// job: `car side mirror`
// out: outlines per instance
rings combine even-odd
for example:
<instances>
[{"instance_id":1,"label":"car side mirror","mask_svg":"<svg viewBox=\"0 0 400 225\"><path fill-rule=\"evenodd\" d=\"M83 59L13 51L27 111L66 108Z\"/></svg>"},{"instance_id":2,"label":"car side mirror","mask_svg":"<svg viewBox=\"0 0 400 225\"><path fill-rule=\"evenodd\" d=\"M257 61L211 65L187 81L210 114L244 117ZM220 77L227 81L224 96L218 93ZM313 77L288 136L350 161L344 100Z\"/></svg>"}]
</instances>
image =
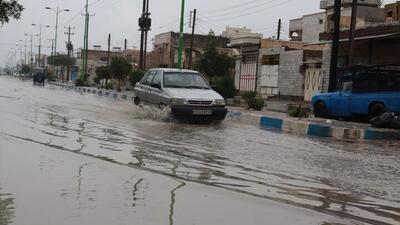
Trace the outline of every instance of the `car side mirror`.
<instances>
[{"instance_id":1,"label":"car side mirror","mask_svg":"<svg viewBox=\"0 0 400 225\"><path fill-rule=\"evenodd\" d=\"M154 84L152 82L151 87L161 89L161 84L158 83Z\"/></svg>"}]
</instances>

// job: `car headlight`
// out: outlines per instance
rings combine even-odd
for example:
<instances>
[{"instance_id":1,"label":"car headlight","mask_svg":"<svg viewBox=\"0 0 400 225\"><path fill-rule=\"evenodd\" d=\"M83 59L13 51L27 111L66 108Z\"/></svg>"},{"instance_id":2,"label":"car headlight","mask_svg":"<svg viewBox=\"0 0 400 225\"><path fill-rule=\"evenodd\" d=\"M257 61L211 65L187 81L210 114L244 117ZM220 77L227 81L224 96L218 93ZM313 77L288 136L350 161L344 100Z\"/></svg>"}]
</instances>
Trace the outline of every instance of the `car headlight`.
<instances>
[{"instance_id":1,"label":"car headlight","mask_svg":"<svg viewBox=\"0 0 400 225\"><path fill-rule=\"evenodd\" d=\"M214 100L213 106L214 105L226 106L224 105L226 104L224 99L218 99Z\"/></svg>"},{"instance_id":2,"label":"car headlight","mask_svg":"<svg viewBox=\"0 0 400 225\"><path fill-rule=\"evenodd\" d=\"M180 98L172 98L171 101L171 105L184 105L188 104L188 101L186 99Z\"/></svg>"}]
</instances>

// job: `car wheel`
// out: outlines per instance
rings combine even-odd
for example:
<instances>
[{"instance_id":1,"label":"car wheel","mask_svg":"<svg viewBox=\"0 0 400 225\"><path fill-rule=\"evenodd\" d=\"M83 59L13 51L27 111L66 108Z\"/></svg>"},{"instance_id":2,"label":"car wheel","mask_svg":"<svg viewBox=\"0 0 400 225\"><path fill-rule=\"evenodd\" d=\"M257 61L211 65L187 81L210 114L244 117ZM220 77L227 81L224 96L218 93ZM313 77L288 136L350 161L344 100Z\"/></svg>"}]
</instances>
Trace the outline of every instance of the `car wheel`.
<instances>
[{"instance_id":1,"label":"car wheel","mask_svg":"<svg viewBox=\"0 0 400 225\"><path fill-rule=\"evenodd\" d=\"M137 97L135 97L134 100L134 104L137 106L141 105L141 100Z\"/></svg>"},{"instance_id":2,"label":"car wheel","mask_svg":"<svg viewBox=\"0 0 400 225\"><path fill-rule=\"evenodd\" d=\"M317 102L314 107L314 111L315 117L320 118L327 118L329 115L327 108L325 104L326 103L319 101L321 102Z\"/></svg>"},{"instance_id":3,"label":"car wheel","mask_svg":"<svg viewBox=\"0 0 400 225\"><path fill-rule=\"evenodd\" d=\"M384 104L380 103L376 103L374 104L370 107L369 114L370 119L374 118L381 115L385 113L386 111Z\"/></svg>"},{"instance_id":4,"label":"car wheel","mask_svg":"<svg viewBox=\"0 0 400 225\"><path fill-rule=\"evenodd\" d=\"M163 110L168 106L166 104L162 103L159 104L159 109Z\"/></svg>"}]
</instances>

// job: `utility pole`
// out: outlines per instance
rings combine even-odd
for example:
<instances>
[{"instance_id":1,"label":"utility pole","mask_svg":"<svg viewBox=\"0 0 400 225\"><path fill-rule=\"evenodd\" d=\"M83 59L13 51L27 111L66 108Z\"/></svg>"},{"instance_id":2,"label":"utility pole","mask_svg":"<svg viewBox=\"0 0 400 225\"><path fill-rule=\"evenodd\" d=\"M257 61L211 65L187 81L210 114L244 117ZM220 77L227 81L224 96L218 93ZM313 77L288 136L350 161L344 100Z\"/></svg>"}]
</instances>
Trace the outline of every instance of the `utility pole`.
<instances>
[{"instance_id":1,"label":"utility pole","mask_svg":"<svg viewBox=\"0 0 400 225\"><path fill-rule=\"evenodd\" d=\"M89 0L86 0L85 11L85 15L84 13L85 18L84 37L84 41L83 48L81 56L82 56L82 64L81 77L82 79L86 79L87 73L88 72L87 69L88 51L88 42L89 24L89 17L92 15L89 15L88 6L89 6L88 1Z\"/></svg>"},{"instance_id":2,"label":"utility pole","mask_svg":"<svg viewBox=\"0 0 400 225\"><path fill-rule=\"evenodd\" d=\"M51 42L51 64L53 64L54 50L54 39L49 39Z\"/></svg>"},{"instance_id":3,"label":"utility pole","mask_svg":"<svg viewBox=\"0 0 400 225\"><path fill-rule=\"evenodd\" d=\"M110 64L110 58L111 44L111 34L109 34L108 37L108 43L107 58L107 66L111 65Z\"/></svg>"},{"instance_id":4,"label":"utility pole","mask_svg":"<svg viewBox=\"0 0 400 225\"><path fill-rule=\"evenodd\" d=\"M38 66L41 67L42 67L42 63L41 50L41 46L42 40L41 42L42 34L42 29L43 27L48 28L50 28L50 26L46 25L48 26L42 26L42 24L36 25L38 24L32 24L32 26L36 26L39 27L39 35L38 33L39 38L38 53L39 62Z\"/></svg>"},{"instance_id":5,"label":"utility pole","mask_svg":"<svg viewBox=\"0 0 400 225\"><path fill-rule=\"evenodd\" d=\"M184 22L184 18L185 4L185 0L181 0L181 10L180 27L179 43L178 56L178 63L177 67L180 69L182 69L183 65L182 64L183 46L184 47L183 39L184 35L183 36Z\"/></svg>"},{"instance_id":6,"label":"utility pole","mask_svg":"<svg viewBox=\"0 0 400 225\"><path fill-rule=\"evenodd\" d=\"M33 69L33 34L31 34L31 38L30 43L31 43L30 48L30 61L31 69Z\"/></svg>"},{"instance_id":7,"label":"utility pole","mask_svg":"<svg viewBox=\"0 0 400 225\"><path fill-rule=\"evenodd\" d=\"M192 30L191 38L190 43L189 60L189 66L188 64L189 69L192 68L192 62L193 46L193 42L195 30L196 24L196 17L197 11L198 10L194 9L193 14L193 21L191 26Z\"/></svg>"},{"instance_id":8,"label":"utility pole","mask_svg":"<svg viewBox=\"0 0 400 225\"><path fill-rule=\"evenodd\" d=\"M139 68L144 69L146 68L146 64L147 44L147 39L148 31L150 30L151 26L151 22L149 10L149 0L143 0L143 5L142 14L140 18L139 19L139 26L141 33L140 53L139 66Z\"/></svg>"},{"instance_id":9,"label":"utility pole","mask_svg":"<svg viewBox=\"0 0 400 225\"><path fill-rule=\"evenodd\" d=\"M281 34L281 30L282 26L281 19L279 19L278 22L278 27L277 36L277 40L280 40Z\"/></svg>"},{"instance_id":10,"label":"utility pole","mask_svg":"<svg viewBox=\"0 0 400 225\"><path fill-rule=\"evenodd\" d=\"M68 53L68 58L71 58L71 53L73 49L73 46L71 42L70 37L72 35L74 35L74 33L71 33L71 26L68 26L68 32L63 33L68 35L67 47L66 45ZM67 68L67 81L66 79L67 83L69 81L70 73L70 65L68 65Z\"/></svg>"},{"instance_id":11,"label":"utility pole","mask_svg":"<svg viewBox=\"0 0 400 225\"><path fill-rule=\"evenodd\" d=\"M358 6L358 0L353 0L352 7L351 21L349 37L349 49L347 65L349 69L350 68L353 67L354 61L354 55L355 43L356 25L357 14Z\"/></svg>"},{"instance_id":12,"label":"utility pole","mask_svg":"<svg viewBox=\"0 0 400 225\"><path fill-rule=\"evenodd\" d=\"M127 39L124 39L124 49L126 52L127 48Z\"/></svg>"},{"instance_id":13,"label":"utility pole","mask_svg":"<svg viewBox=\"0 0 400 225\"><path fill-rule=\"evenodd\" d=\"M341 0L335 0L334 11L334 31L332 44L331 59L330 68L329 87L327 91L332 92L336 91L337 85L337 72L338 52L339 45L340 31L341 10Z\"/></svg>"}]
</instances>

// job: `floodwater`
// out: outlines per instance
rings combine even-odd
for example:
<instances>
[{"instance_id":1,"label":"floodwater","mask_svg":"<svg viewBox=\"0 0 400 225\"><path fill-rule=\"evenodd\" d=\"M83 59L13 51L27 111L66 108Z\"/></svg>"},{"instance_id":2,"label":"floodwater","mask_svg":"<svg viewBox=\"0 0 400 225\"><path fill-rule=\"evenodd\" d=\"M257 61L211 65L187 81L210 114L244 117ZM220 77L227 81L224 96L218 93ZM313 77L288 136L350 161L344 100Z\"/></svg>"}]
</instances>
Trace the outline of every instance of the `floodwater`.
<instances>
[{"instance_id":1,"label":"floodwater","mask_svg":"<svg viewBox=\"0 0 400 225\"><path fill-rule=\"evenodd\" d=\"M265 130L228 120L220 124L198 125L175 123L168 119L168 113L149 108L138 108L128 103L51 87L33 87L31 82L0 76L0 225L51 224L65 225L74 224L118 225L133 224L147 225L170 224L245 225L272 224L320 225L339 224L400 224L400 142L370 142L366 143L338 142L327 139L313 139Z\"/></svg>"}]
</instances>

